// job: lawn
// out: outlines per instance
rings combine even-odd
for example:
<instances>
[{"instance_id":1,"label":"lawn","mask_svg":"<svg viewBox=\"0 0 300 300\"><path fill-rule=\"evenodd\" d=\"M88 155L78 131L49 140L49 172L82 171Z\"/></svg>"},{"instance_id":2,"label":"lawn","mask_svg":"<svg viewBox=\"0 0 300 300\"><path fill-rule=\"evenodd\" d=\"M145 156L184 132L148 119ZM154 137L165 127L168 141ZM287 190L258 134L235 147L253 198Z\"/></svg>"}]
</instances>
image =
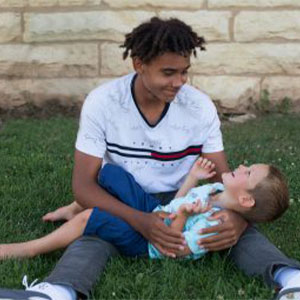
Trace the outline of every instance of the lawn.
<instances>
[{"instance_id":1,"label":"lawn","mask_svg":"<svg viewBox=\"0 0 300 300\"><path fill-rule=\"evenodd\" d=\"M31 119L5 121L0 130L0 229L0 242L25 241L45 234L53 230L57 225L41 223L41 215L72 200L71 183L74 144L77 127L77 120L57 117L46 120ZM261 278L247 278L228 261L226 253L212 253L197 261L175 261L171 260L153 261L146 259L131 259L119 257L110 262L104 275L99 280L93 294L94 299L251 299L271 299L273 292L264 286ZM261 230L286 254L300 260L299 234L300 230L299 214L300 210L300 186L299 175L300 157L299 153L300 141L300 117L296 115L276 115L250 121L244 124L226 124L223 128L225 147L231 167L235 167L242 163L249 164L259 162L271 163L279 167L287 176L290 188L291 208L281 219L273 223L260 226ZM0 275L0 287L22 288L21 282L23 275L27 274L30 280L41 279L49 273L63 252L57 252L32 259L21 260L12 260L1 262Z\"/></svg>"}]
</instances>

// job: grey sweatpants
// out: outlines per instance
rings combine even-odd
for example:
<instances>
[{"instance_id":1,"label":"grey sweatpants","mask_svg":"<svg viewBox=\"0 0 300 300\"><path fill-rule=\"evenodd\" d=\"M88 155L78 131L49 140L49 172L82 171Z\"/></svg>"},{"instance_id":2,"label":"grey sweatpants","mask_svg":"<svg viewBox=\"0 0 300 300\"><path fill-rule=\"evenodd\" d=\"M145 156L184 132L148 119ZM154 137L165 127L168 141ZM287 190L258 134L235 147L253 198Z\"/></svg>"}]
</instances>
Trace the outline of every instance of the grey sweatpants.
<instances>
[{"instance_id":1,"label":"grey sweatpants","mask_svg":"<svg viewBox=\"0 0 300 300\"><path fill-rule=\"evenodd\" d=\"M87 298L96 281L103 271L106 264L109 258L119 253L114 246L96 237L83 236L71 244L67 249L50 275L44 281L54 284L61 284L73 287L82 297ZM230 257L237 266L248 275L262 275L267 285L274 286L274 270L279 266L287 266L300 268L299 262L289 259L281 252L265 237L253 226L249 226L245 231L236 245L230 249ZM174 198L175 193L163 193L154 195L161 200L162 204L166 204Z\"/></svg>"}]
</instances>

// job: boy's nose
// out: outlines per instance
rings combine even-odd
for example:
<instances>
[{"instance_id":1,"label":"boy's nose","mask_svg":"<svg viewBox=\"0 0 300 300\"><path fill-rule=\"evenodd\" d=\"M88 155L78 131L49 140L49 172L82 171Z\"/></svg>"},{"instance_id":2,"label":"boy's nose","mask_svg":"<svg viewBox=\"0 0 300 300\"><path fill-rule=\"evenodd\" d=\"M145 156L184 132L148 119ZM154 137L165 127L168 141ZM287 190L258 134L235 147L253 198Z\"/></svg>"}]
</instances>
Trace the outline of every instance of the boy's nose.
<instances>
[{"instance_id":1,"label":"boy's nose","mask_svg":"<svg viewBox=\"0 0 300 300\"><path fill-rule=\"evenodd\" d=\"M178 88L179 89L182 85L186 83L187 79L185 75L179 74L176 75L178 76L175 76L173 80L172 85L174 88Z\"/></svg>"},{"instance_id":2,"label":"boy's nose","mask_svg":"<svg viewBox=\"0 0 300 300\"><path fill-rule=\"evenodd\" d=\"M243 172L247 171L248 169L249 168L244 165L239 165L238 170L238 171Z\"/></svg>"}]
</instances>

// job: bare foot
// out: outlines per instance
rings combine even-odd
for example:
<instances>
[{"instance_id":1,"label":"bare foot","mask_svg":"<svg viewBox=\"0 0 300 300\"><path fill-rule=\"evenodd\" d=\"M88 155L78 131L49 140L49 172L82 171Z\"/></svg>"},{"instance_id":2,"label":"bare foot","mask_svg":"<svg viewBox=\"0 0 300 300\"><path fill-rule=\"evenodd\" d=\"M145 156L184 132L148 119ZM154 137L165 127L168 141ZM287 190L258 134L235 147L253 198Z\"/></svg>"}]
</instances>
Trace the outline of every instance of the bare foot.
<instances>
[{"instance_id":1,"label":"bare foot","mask_svg":"<svg viewBox=\"0 0 300 300\"><path fill-rule=\"evenodd\" d=\"M42 219L45 223L46 222L67 221L71 219L76 215L84 209L75 201L69 205L61 207L52 212L48 213L42 217Z\"/></svg>"}]
</instances>

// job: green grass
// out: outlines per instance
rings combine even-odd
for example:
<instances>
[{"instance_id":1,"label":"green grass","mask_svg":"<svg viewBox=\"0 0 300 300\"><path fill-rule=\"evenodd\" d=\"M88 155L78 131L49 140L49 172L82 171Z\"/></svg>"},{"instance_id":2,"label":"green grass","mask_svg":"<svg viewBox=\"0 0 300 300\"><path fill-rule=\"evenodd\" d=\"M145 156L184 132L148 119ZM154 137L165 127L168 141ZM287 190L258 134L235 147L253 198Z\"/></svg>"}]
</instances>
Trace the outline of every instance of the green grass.
<instances>
[{"instance_id":1,"label":"green grass","mask_svg":"<svg viewBox=\"0 0 300 300\"><path fill-rule=\"evenodd\" d=\"M49 120L38 120L32 119L7 121L0 130L0 229L0 242L25 241L45 234L53 230L57 225L41 223L41 215L59 206L69 203L72 199L71 186L71 174L73 162L73 152L77 126L75 119L54 118ZM271 299L272 291L265 287L260 278L247 278L227 259L226 254L214 253L195 262L189 261L151 261L147 259L132 259L117 257L110 262L94 291L94 299L181 299L193 298L204 299ZM243 162L249 164L259 162L271 163L279 167L288 177L292 202L290 210L279 220L271 224L260 226L263 232L288 255L300 260L299 234L300 230L299 214L300 210L300 184L299 175L300 158L299 154L300 140L300 117L290 116L270 116L240 125L227 124L223 129L225 146L230 164L233 168ZM21 260L11 260L0 263L0 287L21 288L21 279L25 273L32 279L45 277L52 269L63 252L57 252L32 259Z\"/></svg>"}]
</instances>

